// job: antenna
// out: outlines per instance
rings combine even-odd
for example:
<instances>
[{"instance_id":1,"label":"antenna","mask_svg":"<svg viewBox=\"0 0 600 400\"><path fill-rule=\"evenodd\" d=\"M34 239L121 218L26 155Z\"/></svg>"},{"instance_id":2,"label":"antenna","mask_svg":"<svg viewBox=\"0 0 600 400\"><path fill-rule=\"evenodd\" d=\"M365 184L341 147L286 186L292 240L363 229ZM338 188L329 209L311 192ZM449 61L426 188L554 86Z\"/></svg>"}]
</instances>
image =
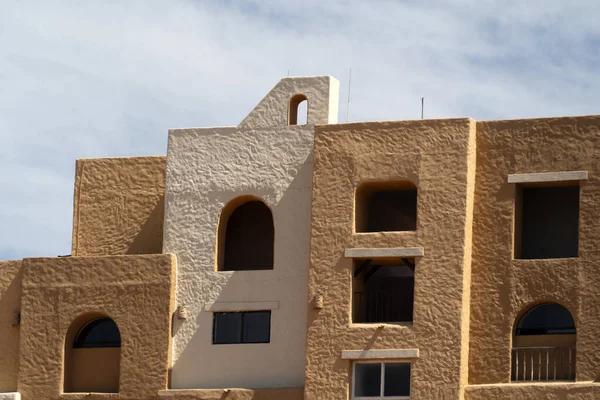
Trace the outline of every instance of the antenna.
<instances>
[{"instance_id":1,"label":"antenna","mask_svg":"<svg viewBox=\"0 0 600 400\"><path fill-rule=\"evenodd\" d=\"M346 122L347 124L349 121L350 104L351 94L351 84L352 70L350 67L349 72L348 91L347 105L347 109Z\"/></svg>"},{"instance_id":2,"label":"antenna","mask_svg":"<svg viewBox=\"0 0 600 400\"><path fill-rule=\"evenodd\" d=\"M288 78L290 75L290 71L288 68L287 73Z\"/></svg>"},{"instance_id":3,"label":"antenna","mask_svg":"<svg viewBox=\"0 0 600 400\"><path fill-rule=\"evenodd\" d=\"M421 119L425 118L424 117L424 97L422 97L421 100Z\"/></svg>"}]
</instances>

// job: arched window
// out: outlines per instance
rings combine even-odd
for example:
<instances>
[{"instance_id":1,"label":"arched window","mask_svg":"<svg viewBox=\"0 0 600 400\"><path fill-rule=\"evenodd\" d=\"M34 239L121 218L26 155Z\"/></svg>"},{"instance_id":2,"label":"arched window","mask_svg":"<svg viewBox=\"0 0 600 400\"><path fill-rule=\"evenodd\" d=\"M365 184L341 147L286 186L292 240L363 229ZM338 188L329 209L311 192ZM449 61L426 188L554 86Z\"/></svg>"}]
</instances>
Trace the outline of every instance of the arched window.
<instances>
[{"instance_id":1,"label":"arched window","mask_svg":"<svg viewBox=\"0 0 600 400\"><path fill-rule=\"evenodd\" d=\"M274 245L274 230L273 217L270 209L264 202L252 197L244 197L235 200L226 206L221 214L221 220L219 226L219 269L224 271L247 270L264 270L273 269Z\"/></svg>"},{"instance_id":2,"label":"arched window","mask_svg":"<svg viewBox=\"0 0 600 400\"><path fill-rule=\"evenodd\" d=\"M102 315L95 314L82 316L74 321L68 331L65 342L64 373L64 392L85 392L118 393L119 385L121 346L121 339L119 330L114 320Z\"/></svg>"},{"instance_id":3,"label":"arched window","mask_svg":"<svg viewBox=\"0 0 600 400\"><path fill-rule=\"evenodd\" d=\"M305 125L308 121L308 100L306 96L302 94L297 94L290 99L288 114L288 125Z\"/></svg>"},{"instance_id":4,"label":"arched window","mask_svg":"<svg viewBox=\"0 0 600 400\"><path fill-rule=\"evenodd\" d=\"M576 331L574 319L568 309L556 303L543 303L534 306L527 310L520 318L516 324L514 332L512 355L512 381L519 381L575 380L576 372Z\"/></svg>"},{"instance_id":5,"label":"arched window","mask_svg":"<svg viewBox=\"0 0 600 400\"><path fill-rule=\"evenodd\" d=\"M380 182L366 182L357 187L355 203L355 232L361 232L406 231L415 231L417 224L417 187L410 181L382 181Z\"/></svg>"},{"instance_id":6,"label":"arched window","mask_svg":"<svg viewBox=\"0 0 600 400\"><path fill-rule=\"evenodd\" d=\"M533 307L522 316L518 324L515 332L516 336L535 335L568 334L575 334L576 332L574 321L569 311L564 307L555 303L544 303Z\"/></svg>"}]
</instances>

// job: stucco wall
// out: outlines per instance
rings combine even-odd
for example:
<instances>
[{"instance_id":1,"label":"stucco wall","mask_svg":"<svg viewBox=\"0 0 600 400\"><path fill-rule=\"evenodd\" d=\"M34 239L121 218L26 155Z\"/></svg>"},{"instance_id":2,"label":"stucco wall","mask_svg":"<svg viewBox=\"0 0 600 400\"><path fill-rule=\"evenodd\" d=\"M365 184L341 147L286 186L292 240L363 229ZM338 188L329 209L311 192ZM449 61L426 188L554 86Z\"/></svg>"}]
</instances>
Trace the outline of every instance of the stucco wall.
<instances>
[{"instance_id":1,"label":"stucco wall","mask_svg":"<svg viewBox=\"0 0 600 400\"><path fill-rule=\"evenodd\" d=\"M321 294L325 306L320 310L309 309L305 399L334 399L347 399L350 391L351 361L341 359L341 350L392 349L418 349L420 354L412 366L412 396L416 399L459 399L467 373L468 305L471 218L474 184L475 123L468 119L359 123L316 127L309 285L309 298ZM343 257L346 248L422 247L425 255L416 263L415 276L414 320L413 324L351 324L351 306L352 259ZM354 233L354 195L360 183L369 180L411 180L418 188L417 213L417 231L411 232Z\"/></svg>"},{"instance_id":2,"label":"stucco wall","mask_svg":"<svg viewBox=\"0 0 600 400\"><path fill-rule=\"evenodd\" d=\"M144 400L155 396L158 390L166 389L170 362L170 333L174 299L175 256L166 255L143 255L91 257L37 258L23 260L23 283L21 335L19 369L19 390L24 400L38 400L64 398L71 398L76 395L67 394L61 395L63 387L63 360L65 337L70 326L77 318L89 313L99 313L109 316L116 322L121 334L121 362L119 398Z\"/></svg>"},{"instance_id":3,"label":"stucco wall","mask_svg":"<svg viewBox=\"0 0 600 400\"><path fill-rule=\"evenodd\" d=\"M469 380L471 384L490 384L510 381L512 333L515 321L525 308L537 302L554 301L566 306L574 317L577 329L577 381L596 380L600 378L600 284L598 277L597 246L600 240L600 220L598 216L600 193L600 116L586 117L477 122L477 162L473 246L470 353ZM588 171L590 178L581 182L579 228L579 258L524 260L513 260L514 210L516 184L507 184L508 174L571 171ZM512 398L534 398L517 396L512 388ZM497 398L493 397L475 397L475 391L469 398ZM496 393L500 388L485 393Z\"/></svg>"},{"instance_id":4,"label":"stucco wall","mask_svg":"<svg viewBox=\"0 0 600 400\"><path fill-rule=\"evenodd\" d=\"M174 340L173 388L216 388L239 387L251 388L303 386L305 349L307 283L314 124L337 122L337 81L330 77L284 78L256 107L238 127L171 130L169 134L164 251L178 254L177 303L187 308L190 317L184 322L176 321ZM275 231L274 270L216 272L217 227L221 210L231 200L244 195L260 197L272 209ZM277 305L271 315L271 338L269 344L212 345L212 313L208 307L214 303L237 302L234 311L242 311L253 302L270 302ZM287 109L290 98L300 92L308 97L308 125L287 126Z\"/></svg>"},{"instance_id":5,"label":"stucco wall","mask_svg":"<svg viewBox=\"0 0 600 400\"><path fill-rule=\"evenodd\" d=\"M20 311L21 297L21 267L22 263L19 259L18 261L1 261L0 264L0 392L11 392L16 391L17 387L19 350L20 328L12 325L13 313Z\"/></svg>"},{"instance_id":6,"label":"stucco wall","mask_svg":"<svg viewBox=\"0 0 600 400\"><path fill-rule=\"evenodd\" d=\"M144 254L161 253L162 245L164 206L165 156L135 157L88 159L77 160L76 165L74 200L72 254L77 256L96 255Z\"/></svg>"},{"instance_id":7,"label":"stucco wall","mask_svg":"<svg viewBox=\"0 0 600 400\"><path fill-rule=\"evenodd\" d=\"M553 382L545 382L543 383L530 383L486 385L470 386L466 388L465 400L538 400L542 399L571 400L594 400L600 398L600 385L592 383L575 383Z\"/></svg>"}]
</instances>

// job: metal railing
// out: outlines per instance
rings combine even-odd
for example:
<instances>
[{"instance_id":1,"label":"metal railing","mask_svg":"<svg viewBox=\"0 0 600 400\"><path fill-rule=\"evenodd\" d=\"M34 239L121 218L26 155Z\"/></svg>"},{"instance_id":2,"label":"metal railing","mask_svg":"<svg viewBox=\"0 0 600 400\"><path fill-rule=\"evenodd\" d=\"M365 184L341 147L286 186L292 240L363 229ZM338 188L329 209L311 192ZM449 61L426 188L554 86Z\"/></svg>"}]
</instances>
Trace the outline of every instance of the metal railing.
<instances>
[{"instance_id":1,"label":"metal railing","mask_svg":"<svg viewBox=\"0 0 600 400\"><path fill-rule=\"evenodd\" d=\"M403 322L412 321L412 300L407 302L407 298L404 293L397 291L370 291L365 292L353 292L353 322L364 323L393 322Z\"/></svg>"},{"instance_id":2,"label":"metal railing","mask_svg":"<svg viewBox=\"0 0 600 400\"><path fill-rule=\"evenodd\" d=\"M512 382L531 381L575 380L576 352L575 347L518 347L512 349L512 371L511 378Z\"/></svg>"}]
</instances>

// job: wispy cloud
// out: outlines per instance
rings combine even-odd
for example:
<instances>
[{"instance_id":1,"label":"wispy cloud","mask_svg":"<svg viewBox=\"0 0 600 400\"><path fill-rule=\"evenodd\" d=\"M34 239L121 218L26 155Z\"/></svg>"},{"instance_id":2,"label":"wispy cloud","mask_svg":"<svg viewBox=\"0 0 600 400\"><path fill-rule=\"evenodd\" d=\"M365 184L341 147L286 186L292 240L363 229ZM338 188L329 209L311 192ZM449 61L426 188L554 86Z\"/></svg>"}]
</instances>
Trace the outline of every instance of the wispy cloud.
<instances>
[{"instance_id":1,"label":"wispy cloud","mask_svg":"<svg viewBox=\"0 0 600 400\"><path fill-rule=\"evenodd\" d=\"M293 75L331 74L342 81L340 120L345 122L348 69L353 68L351 121L418 118L421 95L426 97L426 118L469 116L479 119L489 119L598 113L600 82L596 67L600 61L600 17L596 1L516 0L363 1L277 0L245 1L176 1L143 1L63 2L11 1L0 3L0 184L3 190L0 211L0 258L64 254L70 250L74 158L165 153L167 129L172 127L236 125L288 70Z\"/></svg>"}]
</instances>

